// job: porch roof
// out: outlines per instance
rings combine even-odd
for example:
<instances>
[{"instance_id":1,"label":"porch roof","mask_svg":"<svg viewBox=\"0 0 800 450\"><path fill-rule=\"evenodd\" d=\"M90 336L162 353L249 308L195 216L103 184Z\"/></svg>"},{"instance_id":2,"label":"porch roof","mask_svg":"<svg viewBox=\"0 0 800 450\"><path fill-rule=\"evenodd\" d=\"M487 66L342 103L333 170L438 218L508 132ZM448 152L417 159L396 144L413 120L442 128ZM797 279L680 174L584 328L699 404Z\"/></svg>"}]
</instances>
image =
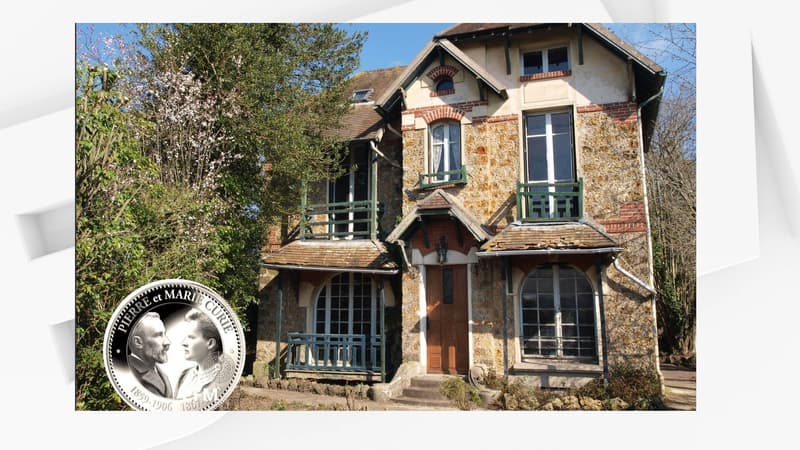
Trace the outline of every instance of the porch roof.
<instances>
[{"instance_id":1,"label":"porch roof","mask_svg":"<svg viewBox=\"0 0 800 450\"><path fill-rule=\"evenodd\" d=\"M286 245L276 252L262 254L262 265L269 268L276 269L357 272L392 274L398 273L399 267L383 243L369 240L302 241L298 240Z\"/></svg>"},{"instance_id":2,"label":"porch roof","mask_svg":"<svg viewBox=\"0 0 800 450\"><path fill-rule=\"evenodd\" d=\"M508 226L481 247L478 256L492 256L515 255L586 253L618 253L622 251L620 244L598 227L587 222L575 222L573 223L549 223L523 224L515 223Z\"/></svg>"},{"instance_id":3,"label":"porch roof","mask_svg":"<svg viewBox=\"0 0 800 450\"><path fill-rule=\"evenodd\" d=\"M453 196L441 189L437 189L418 202L416 207L409 212L386 238L386 242L395 243L402 238L414 224L419 217L426 215L446 214L457 218L475 238L479 243L488 240L490 236L476 217Z\"/></svg>"}]
</instances>

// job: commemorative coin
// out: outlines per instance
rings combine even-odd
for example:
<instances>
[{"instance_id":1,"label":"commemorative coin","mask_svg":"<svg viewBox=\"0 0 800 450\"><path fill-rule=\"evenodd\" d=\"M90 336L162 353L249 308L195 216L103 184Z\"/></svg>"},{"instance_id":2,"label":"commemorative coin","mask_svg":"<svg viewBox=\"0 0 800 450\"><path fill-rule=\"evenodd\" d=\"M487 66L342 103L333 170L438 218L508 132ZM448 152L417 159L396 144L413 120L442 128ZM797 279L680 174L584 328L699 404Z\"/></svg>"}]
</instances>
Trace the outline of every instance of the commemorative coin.
<instances>
[{"instance_id":1,"label":"commemorative coin","mask_svg":"<svg viewBox=\"0 0 800 450\"><path fill-rule=\"evenodd\" d=\"M107 373L115 390L130 407L144 411L194 411L213 410L219 407L236 387L244 367L245 343L243 329L233 309L219 294L197 282L180 279L167 279L153 282L141 287L130 294L118 305L107 326L104 341L104 361Z\"/></svg>"}]
</instances>

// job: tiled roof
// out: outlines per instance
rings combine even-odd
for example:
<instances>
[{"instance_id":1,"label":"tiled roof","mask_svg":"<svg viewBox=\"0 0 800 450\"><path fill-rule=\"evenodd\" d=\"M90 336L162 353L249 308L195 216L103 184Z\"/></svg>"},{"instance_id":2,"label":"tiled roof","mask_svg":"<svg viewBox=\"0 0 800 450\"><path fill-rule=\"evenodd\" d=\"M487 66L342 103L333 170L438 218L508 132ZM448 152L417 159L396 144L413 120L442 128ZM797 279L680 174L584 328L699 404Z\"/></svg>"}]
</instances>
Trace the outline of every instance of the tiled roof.
<instances>
[{"instance_id":1,"label":"tiled roof","mask_svg":"<svg viewBox=\"0 0 800 450\"><path fill-rule=\"evenodd\" d=\"M321 241L311 240L303 241L297 240L286 245L276 252L262 254L262 262L267 266L280 269L282 267L311 270L376 271L391 273L396 273L399 266L392 258L384 244L367 240L349 240Z\"/></svg>"},{"instance_id":2,"label":"tiled roof","mask_svg":"<svg viewBox=\"0 0 800 450\"><path fill-rule=\"evenodd\" d=\"M479 243L488 240L490 236L483 227L477 217L459 202L457 198L440 189L437 189L416 204L418 205L410 211L387 237L386 242L393 243L397 242L414 223L416 219L425 213L425 211L447 209L451 215L459 220L475 238Z\"/></svg>"},{"instance_id":3,"label":"tiled roof","mask_svg":"<svg viewBox=\"0 0 800 450\"><path fill-rule=\"evenodd\" d=\"M404 65L390 68L372 70L358 73L350 79L347 91L348 98L354 91L365 90L372 90L364 103L354 103L342 121L338 129L325 131L323 134L327 136L335 136L347 139L370 139L375 137L383 122L382 118L374 109L374 100L382 95L390 85L405 68Z\"/></svg>"},{"instance_id":4,"label":"tiled roof","mask_svg":"<svg viewBox=\"0 0 800 450\"><path fill-rule=\"evenodd\" d=\"M575 223L541 224L513 224L508 226L481 247L481 252L494 253L509 251L530 251L575 250L608 249L608 251L614 251L619 249L619 244L606 234L589 224Z\"/></svg>"}]
</instances>

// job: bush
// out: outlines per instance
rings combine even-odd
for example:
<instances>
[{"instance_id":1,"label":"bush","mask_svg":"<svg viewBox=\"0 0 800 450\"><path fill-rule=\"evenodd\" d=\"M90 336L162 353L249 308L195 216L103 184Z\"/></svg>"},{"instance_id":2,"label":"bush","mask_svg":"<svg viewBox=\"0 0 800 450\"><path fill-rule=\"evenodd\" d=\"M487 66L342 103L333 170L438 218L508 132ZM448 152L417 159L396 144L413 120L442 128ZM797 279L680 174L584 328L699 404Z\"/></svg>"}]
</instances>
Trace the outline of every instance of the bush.
<instances>
[{"instance_id":1,"label":"bush","mask_svg":"<svg viewBox=\"0 0 800 450\"><path fill-rule=\"evenodd\" d=\"M615 366L610 369L608 387L604 388L602 379L595 380L579 389L576 395L588 396L596 399L611 398L620 398L630 405L630 409L644 410L663 409L663 400L661 396L661 386L657 373L651 369L626 364Z\"/></svg>"},{"instance_id":2,"label":"bush","mask_svg":"<svg viewBox=\"0 0 800 450\"><path fill-rule=\"evenodd\" d=\"M475 405L479 405L481 401L478 390L474 387L468 384L461 378L449 378L442 383L441 388L441 393L448 399L454 402L457 407L462 410L470 410Z\"/></svg>"}]
</instances>

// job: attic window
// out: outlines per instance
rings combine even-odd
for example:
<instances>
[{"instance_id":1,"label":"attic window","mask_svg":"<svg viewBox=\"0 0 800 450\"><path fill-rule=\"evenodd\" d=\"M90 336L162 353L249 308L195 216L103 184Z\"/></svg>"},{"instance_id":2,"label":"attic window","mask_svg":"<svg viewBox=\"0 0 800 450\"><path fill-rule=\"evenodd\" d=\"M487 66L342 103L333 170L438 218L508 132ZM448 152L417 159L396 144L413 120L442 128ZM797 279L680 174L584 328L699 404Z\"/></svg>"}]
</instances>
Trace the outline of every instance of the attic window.
<instances>
[{"instance_id":1,"label":"attic window","mask_svg":"<svg viewBox=\"0 0 800 450\"><path fill-rule=\"evenodd\" d=\"M436 82L434 90L431 91L431 96L441 96L453 94L455 93L453 80L449 77L443 77Z\"/></svg>"},{"instance_id":2,"label":"attic window","mask_svg":"<svg viewBox=\"0 0 800 450\"><path fill-rule=\"evenodd\" d=\"M368 98L372 91L371 89L365 89L359 90L354 91L350 99L351 103L356 103L367 102Z\"/></svg>"},{"instance_id":3,"label":"attic window","mask_svg":"<svg viewBox=\"0 0 800 450\"><path fill-rule=\"evenodd\" d=\"M570 69L567 47L557 47L547 49L523 53L523 76L536 74L562 71L563 72L569 71Z\"/></svg>"}]
</instances>

